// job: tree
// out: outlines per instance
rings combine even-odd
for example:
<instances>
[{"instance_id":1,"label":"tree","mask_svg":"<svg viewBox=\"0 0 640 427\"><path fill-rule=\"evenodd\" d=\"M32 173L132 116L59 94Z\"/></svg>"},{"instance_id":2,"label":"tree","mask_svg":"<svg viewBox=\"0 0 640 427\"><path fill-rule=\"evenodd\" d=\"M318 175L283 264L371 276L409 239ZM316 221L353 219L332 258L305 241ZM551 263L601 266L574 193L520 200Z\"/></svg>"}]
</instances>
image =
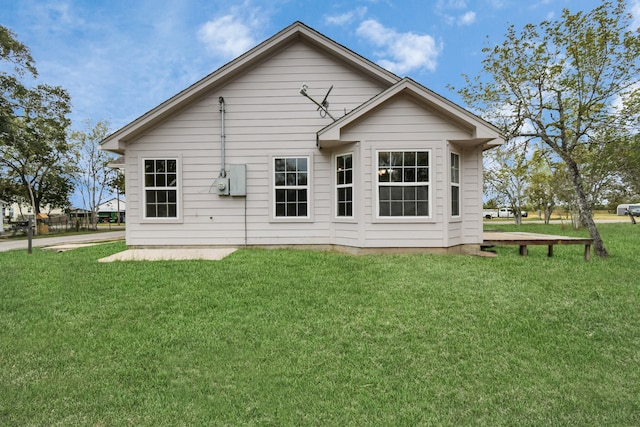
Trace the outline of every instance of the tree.
<instances>
[{"instance_id":1,"label":"tree","mask_svg":"<svg viewBox=\"0 0 640 427\"><path fill-rule=\"evenodd\" d=\"M0 72L0 167L5 181L4 188L13 189L14 197L23 197L29 201L36 215L40 212L41 206L46 203L53 203L60 207L67 203L68 197L73 188L69 175L70 171L66 162L69 145L66 140L66 130L70 122L66 115L70 113L70 98L64 89L40 83L34 87L27 87L19 79L28 73L34 79L37 74L28 48L16 40L14 35L10 30L0 26L0 47L1 59L14 65L14 74Z\"/></svg>"},{"instance_id":2,"label":"tree","mask_svg":"<svg viewBox=\"0 0 640 427\"><path fill-rule=\"evenodd\" d=\"M515 223L519 225L522 223L522 213L525 202L527 189L529 185L527 178L531 175L529 171L531 164L531 160L527 158L527 154L523 147L514 140L508 142L504 145L491 151L489 155L484 177L487 189L511 208L514 214Z\"/></svg>"},{"instance_id":3,"label":"tree","mask_svg":"<svg viewBox=\"0 0 640 427\"><path fill-rule=\"evenodd\" d=\"M628 31L631 16L625 12L625 1L620 0L616 2L604 1L602 5L587 13L580 12L573 14L565 9L559 21L544 21L537 26L528 23L519 33L511 25L502 44L484 49L483 74L490 78L483 80L482 75L472 79L466 76L467 86L459 91L464 100L502 129L508 139L520 136L547 145L566 166L575 195L582 225L587 227L593 240L596 255L606 257L608 253L594 221L580 164L588 147L615 142L599 140L597 130L604 128L631 129L637 117L640 100L640 89L637 83L640 57L640 38L638 30Z\"/></svg>"},{"instance_id":4,"label":"tree","mask_svg":"<svg viewBox=\"0 0 640 427\"><path fill-rule=\"evenodd\" d=\"M116 191L119 195L124 195L126 190L125 183L125 176L123 172L119 169L118 168L118 172L113 178L110 182L110 186L112 190Z\"/></svg>"},{"instance_id":5,"label":"tree","mask_svg":"<svg viewBox=\"0 0 640 427\"><path fill-rule=\"evenodd\" d=\"M544 223L549 224L553 212L556 206L558 199L559 188L557 171L560 166L557 162L550 161L543 150L537 150L533 155L531 161L532 166L529 178L529 186L526 192L530 205L538 211L539 218L544 214Z\"/></svg>"},{"instance_id":6,"label":"tree","mask_svg":"<svg viewBox=\"0 0 640 427\"><path fill-rule=\"evenodd\" d=\"M0 57L2 60L13 64L13 68L16 73L22 75L27 71L35 77L37 74L33 59L27 46L18 41L16 35L9 29L1 25L0 26Z\"/></svg>"},{"instance_id":7,"label":"tree","mask_svg":"<svg viewBox=\"0 0 640 427\"><path fill-rule=\"evenodd\" d=\"M619 160L620 183L627 194L631 197L640 197L640 134L636 134L632 136L621 138L619 142L614 148L615 152L614 157Z\"/></svg>"},{"instance_id":8,"label":"tree","mask_svg":"<svg viewBox=\"0 0 640 427\"><path fill-rule=\"evenodd\" d=\"M86 131L72 131L70 137L73 145L76 158L76 183L83 199L84 207L91 212L91 222L93 229L97 228L98 214L98 208L111 194L112 183L118 172L108 166L113 159L110 154L100 149L99 144L109 133L107 122L99 121L94 125L86 121Z\"/></svg>"},{"instance_id":9,"label":"tree","mask_svg":"<svg viewBox=\"0 0 640 427\"><path fill-rule=\"evenodd\" d=\"M109 187L115 192L118 199L118 206L117 221L117 225L121 225L122 214L121 216L120 196L125 195L125 177L124 170L119 167L115 167L115 174L109 183Z\"/></svg>"},{"instance_id":10,"label":"tree","mask_svg":"<svg viewBox=\"0 0 640 427\"><path fill-rule=\"evenodd\" d=\"M15 34L10 30L0 24L0 61L11 64L13 75L0 70L0 91L4 92L13 90L19 85L17 77L23 77L27 74L35 78L37 74L33 59L27 46L18 41ZM10 102L3 95L0 99L0 135L7 131L8 119L13 116L13 109Z\"/></svg>"},{"instance_id":11,"label":"tree","mask_svg":"<svg viewBox=\"0 0 640 427\"><path fill-rule=\"evenodd\" d=\"M23 196L30 202L36 215L40 212L41 206L48 202L60 206L67 204L68 196L73 188L69 174L71 172L66 163L69 146L66 140L66 131L69 121L66 117L70 110L68 96L63 89L39 84L37 87L13 93L10 97L16 116L6 118L5 131L1 136L0 149L0 165L5 171L7 178L18 184L20 190L17 196Z\"/></svg>"}]
</instances>

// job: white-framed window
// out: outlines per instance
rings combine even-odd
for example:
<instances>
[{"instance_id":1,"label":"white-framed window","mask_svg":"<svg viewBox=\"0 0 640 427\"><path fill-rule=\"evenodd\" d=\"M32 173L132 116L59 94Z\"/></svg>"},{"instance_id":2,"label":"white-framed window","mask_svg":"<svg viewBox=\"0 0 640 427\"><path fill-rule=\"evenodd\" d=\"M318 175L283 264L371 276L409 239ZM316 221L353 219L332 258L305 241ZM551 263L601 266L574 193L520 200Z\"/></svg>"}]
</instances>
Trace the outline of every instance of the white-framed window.
<instances>
[{"instance_id":1,"label":"white-framed window","mask_svg":"<svg viewBox=\"0 0 640 427\"><path fill-rule=\"evenodd\" d=\"M461 199L460 184L460 155L456 153L450 152L450 168L451 190L451 216L460 216Z\"/></svg>"},{"instance_id":2,"label":"white-framed window","mask_svg":"<svg viewBox=\"0 0 640 427\"><path fill-rule=\"evenodd\" d=\"M353 218L353 153L347 153L345 154L340 154L335 156L336 198L336 217L343 218Z\"/></svg>"},{"instance_id":3,"label":"white-framed window","mask_svg":"<svg viewBox=\"0 0 640 427\"><path fill-rule=\"evenodd\" d=\"M178 218L178 159L172 158L143 159L144 185L144 218L153 219L163 219L161 218L173 219Z\"/></svg>"},{"instance_id":4,"label":"white-framed window","mask_svg":"<svg viewBox=\"0 0 640 427\"><path fill-rule=\"evenodd\" d=\"M412 151L377 151L377 183L378 217L430 217L430 203L429 199L430 189L430 152L425 150L416 150Z\"/></svg>"},{"instance_id":5,"label":"white-framed window","mask_svg":"<svg viewBox=\"0 0 640 427\"><path fill-rule=\"evenodd\" d=\"M274 157L274 216L277 218L309 218L309 157Z\"/></svg>"}]
</instances>

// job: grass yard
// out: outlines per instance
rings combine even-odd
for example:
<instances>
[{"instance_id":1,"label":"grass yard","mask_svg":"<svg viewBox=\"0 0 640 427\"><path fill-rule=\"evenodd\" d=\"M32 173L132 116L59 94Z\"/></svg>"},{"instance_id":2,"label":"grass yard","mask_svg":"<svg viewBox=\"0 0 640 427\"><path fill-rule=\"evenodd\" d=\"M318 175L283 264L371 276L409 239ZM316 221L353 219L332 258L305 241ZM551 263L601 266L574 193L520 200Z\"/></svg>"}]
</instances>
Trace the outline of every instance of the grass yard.
<instances>
[{"instance_id":1,"label":"grass yard","mask_svg":"<svg viewBox=\"0 0 640 427\"><path fill-rule=\"evenodd\" d=\"M533 426L550 425L640 426L640 226L622 223L599 226L612 257L584 262L582 246L556 246L554 258L546 257L546 246L530 246L528 258L519 257L517 247L498 247L498 258L429 255L359 256L303 251L240 250L222 261L130 262L99 264L95 260L126 248L122 242L58 253L35 250L31 257L22 251L0 253L0 425L33 426L261 425L382 426L447 425ZM519 230L587 236L559 226L524 225ZM500 224L507 231L515 226Z\"/></svg>"}]
</instances>

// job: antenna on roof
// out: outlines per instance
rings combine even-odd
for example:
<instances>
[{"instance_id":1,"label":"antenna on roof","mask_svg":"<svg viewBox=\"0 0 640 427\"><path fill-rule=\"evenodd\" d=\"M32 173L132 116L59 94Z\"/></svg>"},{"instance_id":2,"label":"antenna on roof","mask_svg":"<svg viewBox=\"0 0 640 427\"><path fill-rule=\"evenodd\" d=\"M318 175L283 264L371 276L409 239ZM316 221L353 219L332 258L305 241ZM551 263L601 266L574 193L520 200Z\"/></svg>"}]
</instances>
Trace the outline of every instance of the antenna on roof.
<instances>
[{"instance_id":1,"label":"antenna on roof","mask_svg":"<svg viewBox=\"0 0 640 427\"><path fill-rule=\"evenodd\" d=\"M318 106L317 111L319 111L322 118L329 116L333 121L337 120L332 116L328 110L329 104L328 97L333 88L333 84L329 89L326 94L323 100L319 102L314 99L307 93L308 89L308 85L303 83L300 89L300 94L301 94L309 99Z\"/></svg>"}]
</instances>

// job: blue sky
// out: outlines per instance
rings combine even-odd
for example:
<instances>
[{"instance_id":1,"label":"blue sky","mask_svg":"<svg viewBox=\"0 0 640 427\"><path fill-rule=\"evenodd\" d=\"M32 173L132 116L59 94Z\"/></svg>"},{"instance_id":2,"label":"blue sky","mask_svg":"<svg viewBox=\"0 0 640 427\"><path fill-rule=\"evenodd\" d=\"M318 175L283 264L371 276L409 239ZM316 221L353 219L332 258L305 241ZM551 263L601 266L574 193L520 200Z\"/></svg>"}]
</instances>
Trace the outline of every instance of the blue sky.
<instances>
[{"instance_id":1,"label":"blue sky","mask_svg":"<svg viewBox=\"0 0 640 427\"><path fill-rule=\"evenodd\" d=\"M8 27L30 48L38 69L40 82L64 87L72 96L74 129L84 129L84 121L108 120L112 130L116 130L292 23L299 20L359 54L402 76L408 76L440 94L460 104L460 99L447 88L448 83L459 88L464 84L461 74L478 75L482 56L481 48L502 41L507 28L512 24L519 28L526 24L560 17L562 9L589 10L602 3L598 0L315 0L239 0L235 2L215 0L0 0L0 24ZM628 0L629 11L640 17L640 0Z\"/></svg>"}]
</instances>

